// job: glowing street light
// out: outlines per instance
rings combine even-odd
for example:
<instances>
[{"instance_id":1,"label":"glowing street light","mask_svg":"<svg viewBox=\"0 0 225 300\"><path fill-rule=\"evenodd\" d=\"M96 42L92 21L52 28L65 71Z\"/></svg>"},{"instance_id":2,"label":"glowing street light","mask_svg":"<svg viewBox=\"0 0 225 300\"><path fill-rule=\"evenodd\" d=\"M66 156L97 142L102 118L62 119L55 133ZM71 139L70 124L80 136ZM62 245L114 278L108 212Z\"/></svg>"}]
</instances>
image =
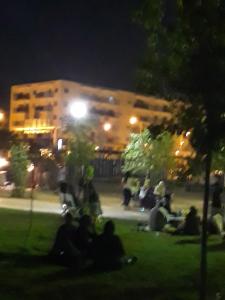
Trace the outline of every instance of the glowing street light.
<instances>
[{"instance_id":1,"label":"glowing street light","mask_svg":"<svg viewBox=\"0 0 225 300\"><path fill-rule=\"evenodd\" d=\"M180 152L178 149L175 153L176 156L179 156Z\"/></svg>"},{"instance_id":2,"label":"glowing street light","mask_svg":"<svg viewBox=\"0 0 225 300\"><path fill-rule=\"evenodd\" d=\"M9 165L9 163L5 158L1 157L0 158L0 168L3 168Z\"/></svg>"},{"instance_id":3,"label":"glowing street light","mask_svg":"<svg viewBox=\"0 0 225 300\"><path fill-rule=\"evenodd\" d=\"M86 116L88 112L87 105L82 101L76 101L72 103L70 107L70 114L71 114L73 118L77 119L81 119L85 117L86 117Z\"/></svg>"},{"instance_id":4,"label":"glowing street light","mask_svg":"<svg viewBox=\"0 0 225 300\"><path fill-rule=\"evenodd\" d=\"M32 162L27 168L27 170L29 173L33 171L34 169L34 164Z\"/></svg>"},{"instance_id":5,"label":"glowing street light","mask_svg":"<svg viewBox=\"0 0 225 300\"><path fill-rule=\"evenodd\" d=\"M129 122L131 125L135 125L138 121L138 118L136 116L132 116L131 118L130 116Z\"/></svg>"},{"instance_id":6,"label":"glowing street light","mask_svg":"<svg viewBox=\"0 0 225 300\"><path fill-rule=\"evenodd\" d=\"M4 120L5 116L3 112L0 111L0 122Z\"/></svg>"},{"instance_id":7,"label":"glowing street light","mask_svg":"<svg viewBox=\"0 0 225 300\"><path fill-rule=\"evenodd\" d=\"M111 130L112 126L110 123L106 122L107 123L104 123L103 127L104 131L106 131L107 132Z\"/></svg>"},{"instance_id":8,"label":"glowing street light","mask_svg":"<svg viewBox=\"0 0 225 300\"><path fill-rule=\"evenodd\" d=\"M186 131L188 132L184 135L187 137L190 136L191 132L190 131Z\"/></svg>"}]
</instances>

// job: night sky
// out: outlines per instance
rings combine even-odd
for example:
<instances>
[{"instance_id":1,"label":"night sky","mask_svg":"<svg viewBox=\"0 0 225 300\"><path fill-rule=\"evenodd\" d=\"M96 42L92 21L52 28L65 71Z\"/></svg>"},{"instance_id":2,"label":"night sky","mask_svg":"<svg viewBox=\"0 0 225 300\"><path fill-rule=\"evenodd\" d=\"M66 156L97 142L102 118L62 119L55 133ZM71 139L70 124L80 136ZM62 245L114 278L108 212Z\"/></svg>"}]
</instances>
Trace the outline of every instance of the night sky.
<instances>
[{"instance_id":1,"label":"night sky","mask_svg":"<svg viewBox=\"0 0 225 300\"><path fill-rule=\"evenodd\" d=\"M1 4L0 23L0 107L8 108L10 86L14 84L57 79L70 79L86 84L131 90L135 90L135 73L144 51L144 34L138 26L132 23L132 13L141 1L137 0L10 0L6 1L0 0Z\"/></svg>"}]
</instances>

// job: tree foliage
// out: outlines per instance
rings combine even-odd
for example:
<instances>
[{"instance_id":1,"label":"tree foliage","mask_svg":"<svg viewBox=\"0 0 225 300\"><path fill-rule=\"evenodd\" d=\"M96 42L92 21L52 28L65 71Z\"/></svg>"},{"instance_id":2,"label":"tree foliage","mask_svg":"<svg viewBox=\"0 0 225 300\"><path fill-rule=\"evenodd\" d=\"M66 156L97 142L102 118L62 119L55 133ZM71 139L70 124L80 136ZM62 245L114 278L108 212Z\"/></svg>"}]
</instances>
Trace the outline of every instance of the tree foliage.
<instances>
[{"instance_id":1,"label":"tree foliage","mask_svg":"<svg viewBox=\"0 0 225 300\"><path fill-rule=\"evenodd\" d=\"M16 136L8 130L4 128L1 128L0 131L0 150L9 150L11 146L16 140Z\"/></svg>"},{"instance_id":2,"label":"tree foliage","mask_svg":"<svg viewBox=\"0 0 225 300\"><path fill-rule=\"evenodd\" d=\"M136 18L146 29L148 40L146 57L139 72L139 88L143 91L169 99L177 99L185 102L185 106L181 106L179 112L176 117L184 130L192 128L191 142L195 148L203 153L207 151L208 146L215 149L218 145L218 141L223 134L225 119L225 103L224 99L225 91L225 87L224 83L225 75L225 2L209 0L205 1L196 1L192 0L188 1L176 0L172 1L152 0L143 1L143 7L136 13Z\"/></svg>"},{"instance_id":3,"label":"tree foliage","mask_svg":"<svg viewBox=\"0 0 225 300\"><path fill-rule=\"evenodd\" d=\"M125 150L123 156L124 162L123 171L130 171L137 174L148 175L155 181L167 176L169 170L174 167L175 163L174 152L174 141L172 135L168 132L164 132L158 135L154 138L150 133L149 130L145 130L139 134L131 134L130 141Z\"/></svg>"},{"instance_id":4,"label":"tree foliage","mask_svg":"<svg viewBox=\"0 0 225 300\"><path fill-rule=\"evenodd\" d=\"M81 125L79 126L70 126L68 129L68 154L66 158L67 163L70 164L75 165L79 168L83 166L87 167L90 163L90 162L94 157L94 145L89 136L89 131L90 131L88 127Z\"/></svg>"},{"instance_id":5,"label":"tree foliage","mask_svg":"<svg viewBox=\"0 0 225 300\"><path fill-rule=\"evenodd\" d=\"M201 154L204 159L205 175L205 183L203 213L201 249L201 285L200 300L206 299L206 266L207 222L209 195L209 181L213 151L217 150L221 141L224 137L225 121L225 9L225 1L219 0L175 0L171 1L155 0L144 0L142 9L137 13L136 18L146 29L148 40L147 56L140 71L140 88L148 93L174 99L182 100L185 104L179 108L179 112L176 116L176 120L183 130L192 128L191 142L197 153Z\"/></svg>"},{"instance_id":6,"label":"tree foliage","mask_svg":"<svg viewBox=\"0 0 225 300\"><path fill-rule=\"evenodd\" d=\"M19 145L13 145L10 150L11 158L11 169L14 185L15 183L15 188L13 191L13 196L18 197L23 197L25 192L27 176L27 169L29 161L28 158L28 149L26 145L22 144L17 144Z\"/></svg>"}]
</instances>

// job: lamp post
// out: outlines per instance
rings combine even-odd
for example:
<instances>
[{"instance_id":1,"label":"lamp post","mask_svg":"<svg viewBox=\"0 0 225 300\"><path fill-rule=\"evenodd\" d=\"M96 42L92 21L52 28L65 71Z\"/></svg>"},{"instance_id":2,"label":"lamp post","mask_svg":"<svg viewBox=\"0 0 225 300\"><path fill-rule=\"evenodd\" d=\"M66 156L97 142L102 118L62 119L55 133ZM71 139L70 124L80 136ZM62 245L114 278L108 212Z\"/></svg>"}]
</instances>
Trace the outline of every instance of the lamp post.
<instances>
[{"instance_id":1,"label":"lamp post","mask_svg":"<svg viewBox=\"0 0 225 300\"><path fill-rule=\"evenodd\" d=\"M137 117L135 116L131 116L129 119L130 126L131 125L133 126L137 124L139 125L139 133L143 132L142 131L142 128L141 123Z\"/></svg>"},{"instance_id":2,"label":"lamp post","mask_svg":"<svg viewBox=\"0 0 225 300\"><path fill-rule=\"evenodd\" d=\"M76 100L78 101L74 101L70 106L70 112L71 116L75 119L82 119L86 117L88 113L88 111L86 103L81 100Z\"/></svg>"},{"instance_id":3,"label":"lamp post","mask_svg":"<svg viewBox=\"0 0 225 300\"><path fill-rule=\"evenodd\" d=\"M1 111L0 112L0 122L3 122L5 117L4 113Z\"/></svg>"}]
</instances>

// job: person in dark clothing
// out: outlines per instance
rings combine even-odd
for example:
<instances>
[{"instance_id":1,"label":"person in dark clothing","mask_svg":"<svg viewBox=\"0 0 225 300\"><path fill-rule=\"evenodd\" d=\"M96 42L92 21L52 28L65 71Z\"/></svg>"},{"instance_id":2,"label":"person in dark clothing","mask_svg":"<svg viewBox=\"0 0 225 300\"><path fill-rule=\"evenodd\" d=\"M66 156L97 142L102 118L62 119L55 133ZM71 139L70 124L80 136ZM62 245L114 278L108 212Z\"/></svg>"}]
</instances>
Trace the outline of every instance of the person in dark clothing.
<instances>
[{"instance_id":1,"label":"person in dark clothing","mask_svg":"<svg viewBox=\"0 0 225 300\"><path fill-rule=\"evenodd\" d=\"M175 233L187 235L199 235L200 233L200 219L197 215L197 210L193 205L190 209L189 213L186 215L184 223L179 226L175 232Z\"/></svg>"},{"instance_id":2,"label":"person in dark clothing","mask_svg":"<svg viewBox=\"0 0 225 300\"><path fill-rule=\"evenodd\" d=\"M120 239L117 235L114 234L115 228L115 224L111 221L107 221L104 227L104 230L102 234L98 236L93 244L93 254L94 264L97 269L112 270L121 268L123 264L123 259L125 256L125 252L122 243Z\"/></svg>"},{"instance_id":3,"label":"person in dark clothing","mask_svg":"<svg viewBox=\"0 0 225 300\"><path fill-rule=\"evenodd\" d=\"M126 172L123 178L122 178L123 194L123 201L122 205L125 207L128 207L131 199L132 197L132 193L130 185L129 180L131 176L130 172Z\"/></svg>"},{"instance_id":4,"label":"person in dark clothing","mask_svg":"<svg viewBox=\"0 0 225 300\"><path fill-rule=\"evenodd\" d=\"M221 209L222 205L221 200L221 195L223 191L223 189L221 185L218 180L213 184L212 189L212 208L219 209Z\"/></svg>"},{"instance_id":5,"label":"person in dark clothing","mask_svg":"<svg viewBox=\"0 0 225 300\"><path fill-rule=\"evenodd\" d=\"M168 192L167 192L164 197L164 208L168 210L167 211L171 214L172 213L171 208L171 204L172 194Z\"/></svg>"},{"instance_id":6,"label":"person in dark clothing","mask_svg":"<svg viewBox=\"0 0 225 300\"><path fill-rule=\"evenodd\" d=\"M90 253L91 245L96 236L95 231L93 227L92 221L90 216L88 215L83 215L80 220L80 224L76 232L75 243L76 247L80 252L83 258L88 258L90 257Z\"/></svg>"},{"instance_id":7,"label":"person in dark clothing","mask_svg":"<svg viewBox=\"0 0 225 300\"><path fill-rule=\"evenodd\" d=\"M66 214L65 217L65 223L59 227L58 231L57 232L54 244L49 254L49 257L55 262L70 267L74 267L79 268L81 263L81 254L75 244L76 237L76 233L77 229L76 228L72 223L73 219L71 214Z\"/></svg>"}]
</instances>

